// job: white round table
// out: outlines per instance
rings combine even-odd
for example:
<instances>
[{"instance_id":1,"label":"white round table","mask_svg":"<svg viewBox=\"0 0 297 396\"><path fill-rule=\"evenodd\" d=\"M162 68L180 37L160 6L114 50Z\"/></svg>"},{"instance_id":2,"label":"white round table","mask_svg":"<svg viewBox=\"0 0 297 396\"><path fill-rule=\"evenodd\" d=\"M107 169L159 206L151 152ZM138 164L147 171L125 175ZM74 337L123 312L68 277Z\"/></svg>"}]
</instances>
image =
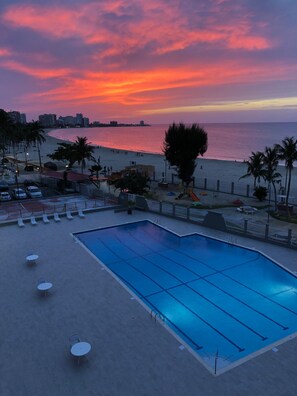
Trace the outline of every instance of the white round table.
<instances>
[{"instance_id":1,"label":"white round table","mask_svg":"<svg viewBox=\"0 0 297 396\"><path fill-rule=\"evenodd\" d=\"M34 254L30 255L29 254L26 258L28 264L35 264L39 257L38 255Z\"/></svg>"},{"instance_id":2,"label":"white round table","mask_svg":"<svg viewBox=\"0 0 297 396\"><path fill-rule=\"evenodd\" d=\"M76 357L81 357L86 355L90 352L91 348L91 345L87 342L78 342L71 347L71 354Z\"/></svg>"},{"instance_id":3,"label":"white round table","mask_svg":"<svg viewBox=\"0 0 297 396\"><path fill-rule=\"evenodd\" d=\"M43 282L39 284L38 283L37 289L40 291L44 292L45 294L52 288L53 284L49 282Z\"/></svg>"}]
</instances>

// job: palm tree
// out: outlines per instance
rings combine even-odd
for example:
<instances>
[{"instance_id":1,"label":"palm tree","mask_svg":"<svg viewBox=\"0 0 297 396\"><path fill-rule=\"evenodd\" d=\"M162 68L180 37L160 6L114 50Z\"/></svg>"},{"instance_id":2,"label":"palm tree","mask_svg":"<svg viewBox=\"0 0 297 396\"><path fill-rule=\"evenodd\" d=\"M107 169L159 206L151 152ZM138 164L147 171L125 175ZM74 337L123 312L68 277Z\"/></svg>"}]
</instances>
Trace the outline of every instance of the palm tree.
<instances>
[{"instance_id":1,"label":"palm tree","mask_svg":"<svg viewBox=\"0 0 297 396\"><path fill-rule=\"evenodd\" d=\"M101 171L102 167L100 163L100 155L97 161L93 155L92 157L91 155L90 160L95 164L90 167L92 168L89 168L90 174L89 178L92 180L93 184L95 184L98 189L100 185L99 178L99 172ZM94 181L93 176L95 173L96 175L96 181Z\"/></svg>"},{"instance_id":2,"label":"palm tree","mask_svg":"<svg viewBox=\"0 0 297 396\"><path fill-rule=\"evenodd\" d=\"M18 152L20 149L20 145L24 140L25 133L24 130L24 125L20 124L21 123L16 123L15 125L14 123L9 138L9 143L12 148L13 153L15 160L17 168L17 175L19 170L18 165L19 161L17 157Z\"/></svg>"},{"instance_id":3,"label":"palm tree","mask_svg":"<svg viewBox=\"0 0 297 396\"><path fill-rule=\"evenodd\" d=\"M86 166L86 161L84 160L88 159L88 160L92 158L93 151L94 149L91 145L87 143L87 137L77 137L76 141L74 143L74 148L76 161L80 164L81 164L81 170L83 174L84 169Z\"/></svg>"},{"instance_id":4,"label":"palm tree","mask_svg":"<svg viewBox=\"0 0 297 396\"><path fill-rule=\"evenodd\" d=\"M264 178L268 183L269 199L270 201L270 195L271 185L273 186L275 202L275 210L277 210L277 195L276 188L275 184L281 181L281 175L277 170L277 169L279 158L277 146L275 146L272 148L265 147L265 151L263 154L263 161L265 168Z\"/></svg>"},{"instance_id":5,"label":"palm tree","mask_svg":"<svg viewBox=\"0 0 297 396\"><path fill-rule=\"evenodd\" d=\"M282 140L282 145L278 145L276 146L277 148L280 160L284 160L285 161L286 173L286 181L285 185L286 191L286 202L285 202L288 209L288 203L290 191L291 183L291 178L293 167L294 162L297 161L297 139L294 139L294 137L286 137L286 138ZM288 174L288 179L287 177Z\"/></svg>"},{"instance_id":6,"label":"palm tree","mask_svg":"<svg viewBox=\"0 0 297 396\"><path fill-rule=\"evenodd\" d=\"M33 122L27 124L27 141L28 141L30 145L35 143L37 148L39 161L39 168L40 174L42 171L42 164L41 160L40 147L45 141L44 131L38 121L31 121Z\"/></svg>"},{"instance_id":7,"label":"palm tree","mask_svg":"<svg viewBox=\"0 0 297 396\"><path fill-rule=\"evenodd\" d=\"M6 112L2 109L0 109L0 148L2 152L2 158L4 161L5 154L7 149L10 144L10 138L12 131L13 125L11 120L7 112Z\"/></svg>"},{"instance_id":8,"label":"palm tree","mask_svg":"<svg viewBox=\"0 0 297 396\"><path fill-rule=\"evenodd\" d=\"M243 161L247 164L247 173L244 175L240 177L240 179L251 176L254 177L254 190L256 187L256 182L260 183L261 176L263 179L263 177L265 173L263 159L263 153L259 152L252 152L252 154L247 161Z\"/></svg>"},{"instance_id":9,"label":"palm tree","mask_svg":"<svg viewBox=\"0 0 297 396\"><path fill-rule=\"evenodd\" d=\"M53 160L61 161L65 161L65 160L69 162L67 166L69 167L67 168L72 168L73 165L76 161L76 153L74 147L74 143L63 142L58 144L59 147L51 154L46 155Z\"/></svg>"}]
</instances>

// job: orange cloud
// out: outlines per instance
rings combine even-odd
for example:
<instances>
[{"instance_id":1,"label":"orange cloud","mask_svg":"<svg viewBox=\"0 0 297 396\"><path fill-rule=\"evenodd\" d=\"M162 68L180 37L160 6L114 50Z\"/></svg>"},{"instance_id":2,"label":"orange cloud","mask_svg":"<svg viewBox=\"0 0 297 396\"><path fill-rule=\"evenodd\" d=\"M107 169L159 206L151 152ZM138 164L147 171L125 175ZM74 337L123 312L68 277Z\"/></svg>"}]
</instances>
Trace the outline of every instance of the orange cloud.
<instances>
[{"instance_id":1,"label":"orange cloud","mask_svg":"<svg viewBox=\"0 0 297 396\"><path fill-rule=\"evenodd\" d=\"M294 75L297 71L297 66L289 67L278 64L267 73L267 68L264 64L260 67L253 64L249 66L243 65L238 62L226 62L219 65L207 65L199 70L195 68L183 67L176 69L159 69L141 72L125 72L103 73L86 72L78 78L72 75L61 81L61 86L34 95L45 102L63 103L68 102L108 104L114 103L127 106L144 106L151 104L163 106L165 100L182 104L186 93L179 95L173 93L178 89L186 89L239 83L243 81L247 84L251 83L287 79L289 75ZM190 99L198 103L200 98L195 97Z\"/></svg>"},{"instance_id":2,"label":"orange cloud","mask_svg":"<svg viewBox=\"0 0 297 396\"><path fill-rule=\"evenodd\" d=\"M164 0L118 0L109 2L103 1L81 2L75 8L55 5L15 5L6 7L0 18L9 27L15 29L27 29L46 39L43 51L25 54L10 53L6 48L0 49L1 67L36 78L35 93L39 86L39 93L25 96L26 103L44 103L44 107L68 104L94 104L110 106L120 105L134 107L134 109L159 107L163 108L179 106L192 102L199 103L198 88L208 86L212 87L230 84L245 84L277 80L287 80L296 74L296 66L285 66L279 62L267 63L262 58L261 63L254 61L252 51L266 50L274 46L275 42L265 36L267 25L253 24L251 18L238 10L238 19L228 15L228 10L221 14L219 8L231 3L218 0L206 17L198 1L194 15L181 11L181 2L173 1L170 5ZM79 56L70 67L57 66L63 45L67 46L73 37ZM51 44L48 39L59 45L60 52L49 54ZM45 91L44 80L52 80L45 85L50 88ZM84 63L79 61L85 57L85 48L87 53ZM237 50L240 56L234 57ZM60 62L66 62L62 56ZM210 53L211 60L207 60Z\"/></svg>"}]
</instances>

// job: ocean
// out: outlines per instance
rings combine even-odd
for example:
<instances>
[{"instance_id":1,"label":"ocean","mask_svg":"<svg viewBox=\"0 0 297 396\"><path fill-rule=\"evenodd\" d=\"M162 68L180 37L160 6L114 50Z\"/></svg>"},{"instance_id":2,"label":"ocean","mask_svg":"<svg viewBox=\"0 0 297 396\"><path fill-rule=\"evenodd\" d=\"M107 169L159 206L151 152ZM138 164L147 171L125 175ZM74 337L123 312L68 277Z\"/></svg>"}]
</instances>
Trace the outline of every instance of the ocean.
<instances>
[{"instance_id":1,"label":"ocean","mask_svg":"<svg viewBox=\"0 0 297 396\"><path fill-rule=\"evenodd\" d=\"M240 161L247 160L252 151L264 151L266 146L271 147L275 144L280 144L284 138L293 136L297 139L297 122L292 122L288 123L204 123L198 124L204 128L208 135L208 149L203 158L235 161ZM162 124L148 126L118 127L73 128L51 130L50 135L57 138L74 142L77 136L83 137L87 137L89 142L94 145L130 151L143 152L162 154L162 147L164 138L168 125Z\"/></svg>"}]
</instances>

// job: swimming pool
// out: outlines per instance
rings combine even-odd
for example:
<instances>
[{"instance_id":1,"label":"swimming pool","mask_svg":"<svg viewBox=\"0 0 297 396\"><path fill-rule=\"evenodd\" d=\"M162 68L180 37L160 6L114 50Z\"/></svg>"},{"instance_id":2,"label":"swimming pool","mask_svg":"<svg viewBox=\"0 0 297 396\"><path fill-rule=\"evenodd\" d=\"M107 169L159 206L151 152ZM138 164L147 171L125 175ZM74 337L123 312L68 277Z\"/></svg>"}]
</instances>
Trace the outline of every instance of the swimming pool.
<instances>
[{"instance_id":1,"label":"swimming pool","mask_svg":"<svg viewBox=\"0 0 297 396\"><path fill-rule=\"evenodd\" d=\"M199 359L212 372L218 374L227 370L257 354L296 335L297 327L297 278L279 265L257 251L230 244L197 234L193 234L181 237L149 221L141 221L132 223L74 234L77 239L111 271L146 305L153 315L161 319L175 334Z\"/></svg>"}]
</instances>

